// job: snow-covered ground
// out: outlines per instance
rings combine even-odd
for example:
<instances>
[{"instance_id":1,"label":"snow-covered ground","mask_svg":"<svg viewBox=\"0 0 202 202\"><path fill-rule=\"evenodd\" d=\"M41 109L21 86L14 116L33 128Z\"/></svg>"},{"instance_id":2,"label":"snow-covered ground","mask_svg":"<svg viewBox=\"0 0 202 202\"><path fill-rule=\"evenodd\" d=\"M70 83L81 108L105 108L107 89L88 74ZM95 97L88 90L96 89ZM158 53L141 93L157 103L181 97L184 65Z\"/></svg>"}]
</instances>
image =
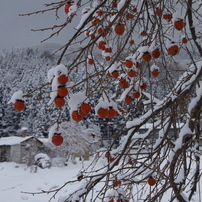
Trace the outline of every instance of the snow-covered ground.
<instances>
[{"instance_id":1,"label":"snow-covered ground","mask_svg":"<svg viewBox=\"0 0 202 202\"><path fill-rule=\"evenodd\" d=\"M77 164L68 163L68 166L62 167L52 167L49 169L40 169L39 167L36 173L31 173L29 168L23 164L10 163L6 162L0 163L0 202L26 202L24 201L31 202L48 202L52 195L52 193L48 194L38 194L34 195L22 193L25 192L39 192L42 190L49 190L57 188L63 185L65 182L77 179L77 175L80 170L82 166L82 162L77 160ZM57 197L50 202L56 202L61 196L65 196L65 188L55 196ZM84 164L87 165L91 162L89 161L85 161Z\"/></svg>"},{"instance_id":2,"label":"snow-covered ground","mask_svg":"<svg viewBox=\"0 0 202 202\"><path fill-rule=\"evenodd\" d=\"M70 161L67 166L59 167L53 167L53 166L49 169L42 169L38 168L36 173L30 172L31 170L24 164L18 164L10 162L6 162L0 163L0 202L48 202L50 199L50 202L58 202L59 199L67 196L69 189L73 190L81 185L79 181L69 186L65 186L56 196L56 197L51 199L54 193L50 193L36 194L35 195L23 193L23 192L34 193L41 192L42 190L47 191L56 189L62 186L68 181L72 181L77 180L78 173L81 171L80 169L88 166L92 161L91 160L82 162L77 159L77 164L74 164ZM194 201L200 202L199 196L198 194L194 196ZM164 196L164 198L162 202L166 202L170 201L168 197ZM200 188L202 185L202 179L200 182ZM202 195L202 189L201 192Z\"/></svg>"}]
</instances>

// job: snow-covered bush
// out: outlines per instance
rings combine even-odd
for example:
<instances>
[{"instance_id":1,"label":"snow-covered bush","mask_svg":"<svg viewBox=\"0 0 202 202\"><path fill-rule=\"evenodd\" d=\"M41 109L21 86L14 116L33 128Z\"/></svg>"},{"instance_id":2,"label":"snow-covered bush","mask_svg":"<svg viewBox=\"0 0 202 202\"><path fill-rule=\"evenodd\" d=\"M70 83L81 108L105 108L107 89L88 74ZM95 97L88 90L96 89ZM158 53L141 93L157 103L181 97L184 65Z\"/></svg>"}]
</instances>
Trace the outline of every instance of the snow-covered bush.
<instances>
[{"instance_id":1,"label":"snow-covered bush","mask_svg":"<svg viewBox=\"0 0 202 202\"><path fill-rule=\"evenodd\" d=\"M35 155L34 159L35 161L35 165L39 166L39 167L44 169L45 168L50 168L51 166L51 161L48 155L43 153L37 153L39 154Z\"/></svg>"}]
</instances>

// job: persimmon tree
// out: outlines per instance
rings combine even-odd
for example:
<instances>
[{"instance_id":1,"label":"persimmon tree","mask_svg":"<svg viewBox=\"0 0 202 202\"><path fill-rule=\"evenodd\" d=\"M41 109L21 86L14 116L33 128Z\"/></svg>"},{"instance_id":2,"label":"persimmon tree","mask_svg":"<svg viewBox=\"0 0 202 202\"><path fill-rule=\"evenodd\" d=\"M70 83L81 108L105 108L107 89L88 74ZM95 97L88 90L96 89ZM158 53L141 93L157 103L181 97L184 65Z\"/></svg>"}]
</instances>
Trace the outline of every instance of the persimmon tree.
<instances>
[{"instance_id":1,"label":"persimmon tree","mask_svg":"<svg viewBox=\"0 0 202 202\"><path fill-rule=\"evenodd\" d=\"M67 15L62 24L32 31L38 31L53 30L52 35L43 40L46 40L59 34L74 21L74 33L57 52L60 52L57 63L48 73L48 78L51 94L46 103L61 112L64 106L68 106L70 118L77 122L81 123L88 118L89 114L93 114L101 119L113 119L114 124L119 125L120 131L112 136L114 140L108 148L104 148L98 152L90 166L82 170L82 174L74 182L70 181L55 190L47 190L47 194L52 192L54 198L65 187L77 185L75 189L71 188L60 201L70 202L77 201L104 201L108 202L147 201L178 201L182 202L196 200L200 200L200 194L197 187L200 179L200 155L199 144L201 129L200 120L201 116L202 94L201 84L202 66L201 57L202 52L200 26L202 20L201 11L201 1L186 1L164 0L158 1L134 0L77 0L73 1L66 0L45 4L45 9L24 15L29 15L54 11L57 19L63 11ZM25 106L19 100L26 102L26 93L19 92L9 101L21 107L16 110L21 111ZM65 117L58 113L56 131ZM65 64L63 59L68 56L73 58L72 62ZM146 126L146 132L140 135L139 131L142 126ZM81 78L74 80L78 72L83 73ZM95 95L100 99L92 101ZM119 147L114 146L119 139ZM78 24L73 20L79 19ZM85 110L81 110L85 104Z\"/></svg>"}]
</instances>

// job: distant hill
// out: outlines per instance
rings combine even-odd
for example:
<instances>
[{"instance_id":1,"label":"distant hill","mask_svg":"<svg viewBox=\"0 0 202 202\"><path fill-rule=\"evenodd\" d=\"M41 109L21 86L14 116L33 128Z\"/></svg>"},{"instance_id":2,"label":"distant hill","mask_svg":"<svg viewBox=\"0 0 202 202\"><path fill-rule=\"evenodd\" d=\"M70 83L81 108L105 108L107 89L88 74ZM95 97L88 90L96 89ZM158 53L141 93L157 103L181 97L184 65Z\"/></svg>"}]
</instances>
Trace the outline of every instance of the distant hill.
<instances>
[{"instance_id":1,"label":"distant hill","mask_svg":"<svg viewBox=\"0 0 202 202\"><path fill-rule=\"evenodd\" d=\"M13 93L21 89L25 94L30 92L34 89L38 88L43 84L48 83L47 75L47 71L52 67L56 65L57 59L57 54L51 55L54 51L58 49L60 46L56 44L46 43L41 45L37 46L4 50L0 52L0 68L1 72L0 87L0 103L2 103L0 110L0 119L2 123L0 126L0 136L6 136L14 134L22 127L28 127L28 132L33 133L33 129L35 133L39 132L43 128L39 128L48 120L47 119L48 114L44 111L47 106L48 99L44 100L39 100L39 91L34 92L30 97L26 98L26 110L22 112L17 112L14 110L12 105L7 105L7 103L11 97ZM42 90L48 92L47 97L50 91L49 85ZM38 131L35 129L39 127Z\"/></svg>"},{"instance_id":2,"label":"distant hill","mask_svg":"<svg viewBox=\"0 0 202 202\"><path fill-rule=\"evenodd\" d=\"M0 87L0 104L0 121L0 137L3 136L20 135L21 128L28 128L28 133L36 136L43 135L41 134L47 135L47 128L54 123L58 114L58 110L54 107L48 105L50 98L51 87L48 81L47 73L50 68L57 65L57 62L60 52L53 54L56 51L62 47L58 44L50 43L42 43L42 44L24 48L14 48L0 51L0 68L1 72ZM14 92L19 90L22 90L24 94L28 94L30 96L26 96L26 109L22 112L18 112L13 108L12 104L7 104ZM82 67L78 72L72 73L71 78L76 81L83 77ZM68 65L74 58L74 53L73 55L64 57L63 64ZM68 121L69 118L69 113L68 106L64 106L62 112ZM69 49L70 52L79 47L73 46L75 47ZM41 85L45 85L44 89L39 89ZM32 90L37 89L36 92ZM50 109L52 113L49 113Z\"/></svg>"},{"instance_id":3,"label":"distant hill","mask_svg":"<svg viewBox=\"0 0 202 202\"><path fill-rule=\"evenodd\" d=\"M1 77L0 82L0 104L0 124L0 137L5 136L16 135L24 127L28 128L28 133L37 136L47 133L48 127L54 123L58 115L58 111L56 107L48 106L50 98L51 87L48 83L47 73L50 68L57 65L57 61L59 57L60 52L53 53L61 47L59 44L51 43L42 43L42 44L24 48L14 48L0 51L0 73ZM27 94L26 99L26 109L22 112L16 112L11 104L7 104L14 92L19 90L22 90L24 94ZM86 66L81 64L76 72L73 70L70 76L76 82L80 82L84 75L84 71L86 71ZM153 90L156 96L161 99L169 85L168 86L163 80L160 84L153 86ZM87 119L90 121L92 120L100 123L103 130L108 130L106 127L106 120L101 120L92 113ZM124 105L124 108L130 110L130 113L133 113L134 117L138 116L140 113L139 108L135 110L128 105ZM68 66L68 64L72 62L74 58L74 54L72 54L64 57L63 63ZM69 118L69 113L68 106L64 106L62 112L67 121ZM93 99L91 101L92 106L95 106L98 100L100 95L93 95ZM102 63L103 60L99 51L96 55L98 63ZM71 53L80 48L80 46L75 46L67 50ZM95 71L93 67L88 69L90 75ZM97 76L89 81L90 82L96 83ZM109 88L110 82L109 83L106 77L105 84ZM112 95L114 91L114 86L110 86ZM43 89L39 89L41 85L45 85ZM83 85L78 88L83 89ZM112 124L114 128L116 124ZM32 90L36 89L36 91Z\"/></svg>"}]
</instances>

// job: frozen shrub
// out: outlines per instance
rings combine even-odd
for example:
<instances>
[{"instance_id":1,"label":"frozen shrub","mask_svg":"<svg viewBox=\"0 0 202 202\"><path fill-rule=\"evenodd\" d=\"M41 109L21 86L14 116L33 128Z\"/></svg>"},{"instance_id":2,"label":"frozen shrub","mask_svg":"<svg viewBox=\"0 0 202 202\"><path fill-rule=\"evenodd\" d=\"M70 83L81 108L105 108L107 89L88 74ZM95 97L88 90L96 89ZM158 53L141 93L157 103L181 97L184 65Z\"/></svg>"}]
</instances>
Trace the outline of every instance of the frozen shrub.
<instances>
[{"instance_id":1,"label":"frozen shrub","mask_svg":"<svg viewBox=\"0 0 202 202\"><path fill-rule=\"evenodd\" d=\"M39 167L44 169L45 168L50 168L51 167L51 163L50 159L48 155L43 153L39 153L34 157L35 161L35 165L39 166Z\"/></svg>"}]
</instances>

